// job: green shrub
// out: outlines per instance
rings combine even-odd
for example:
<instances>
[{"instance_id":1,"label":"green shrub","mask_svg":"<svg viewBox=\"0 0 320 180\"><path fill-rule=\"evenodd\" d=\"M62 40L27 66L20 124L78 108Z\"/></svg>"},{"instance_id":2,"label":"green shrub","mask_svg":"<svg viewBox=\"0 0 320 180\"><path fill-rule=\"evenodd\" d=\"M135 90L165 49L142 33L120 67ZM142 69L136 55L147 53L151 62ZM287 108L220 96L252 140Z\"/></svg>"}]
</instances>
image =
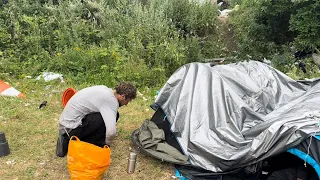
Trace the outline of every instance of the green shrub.
<instances>
[{"instance_id":1,"label":"green shrub","mask_svg":"<svg viewBox=\"0 0 320 180\"><path fill-rule=\"evenodd\" d=\"M105 1L100 0L90 1L73 0L69 1L54 1L50 0L34 1L17 0L8 2L0 7L0 36L2 40L0 44L0 68L2 76L13 76L22 78L28 75L37 76L43 71L49 71L61 73L71 80L80 83L96 84L100 83L112 85L121 80L131 80L138 86L157 86L164 83L167 78L179 67L187 62L199 61L203 58L212 58L218 54L220 50L216 48L216 28L217 24L216 15L217 6L210 4L200 5L194 2L183 0L166 1L150 0L140 1L136 0L130 1L123 1L119 0ZM177 4L183 5L183 7L177 6Z\"/></svg>"},{"instance_id":2,"label":"green shrub","mask_svg":"<svg viewBox=\"0 0 320 180\"><path fill-rule=\"evenodd\" d=\"M293 39L293 32L289 30L289 22L291 14L295 11L295 7L291 1L283 0L277 1L277 3L273 3L273 1L256 1L244 0L237 11L234 11L231 15L231 22L234 26L237 37L238 43L238 48L241 54L244 58L247 54L257 59L261 59L264 57L270 57L270 55L277 53L282 53L282 45L290 43Z\"/></svg>"},{"instance_id":3,"label":"green shrub","mask_svg":"<svg viewBox=\"0 0 320 180\"><path fill-rule=\"evenodd\" d=\"M290 23L290 29L296 33L297 35L295 38L294 42L294 46L299 50L305 50L314 51L315 49L320 47L320 35L319 37L320 28L319 23L320 25L320 1L316 0L311 0L307 1L301 1L295 2L295 5L300 7L302 8L297 9L296 13L291 16Z\"/></svg>"},{"instance_id":4,"label":"green shrub","mask_svg":"<svg viewBox=\"0 0 320 180\"><path fill-rule=\"evenodd\" d=\"M243 0L239 9L231 13L231 23L235 29L237 39L238 55L241 59L247 56L257 59L270 58L274 67L285 73L289 73L292 77L299 78L305 78L314 77L319 74L314 69L315 65L310 60L306 60L307 68L307 74L302 73L294 64L296 60L292 56L295 51L303 51L311 52L320 47L320 37L319 35L320 29L319 25L320 21L320 2L316 0L304 1L305 0L291 1L284 0L276 1L267 0L265 1L257 1Z\"/></svg>"}]
</instances>

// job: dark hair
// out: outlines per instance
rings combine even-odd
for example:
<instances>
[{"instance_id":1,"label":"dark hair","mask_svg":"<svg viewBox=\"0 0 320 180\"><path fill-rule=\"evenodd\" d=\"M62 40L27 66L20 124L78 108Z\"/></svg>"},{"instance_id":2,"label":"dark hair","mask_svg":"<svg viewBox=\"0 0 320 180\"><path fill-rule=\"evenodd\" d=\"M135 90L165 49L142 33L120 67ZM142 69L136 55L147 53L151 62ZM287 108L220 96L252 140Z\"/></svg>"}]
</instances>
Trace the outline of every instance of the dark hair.
<instances>
[{"instance_id":1,"label":"dark hair","mask_svg":"<svg viewBox=\"0 0 320 180\"><path fill-rule=\"evenodd\" d=\"M116 85L115 89L117 94L124 95L125 95L126 99L132 99L136 98L136 89L131 83L127 82L121 82L117 85Z\"/></svg>"}]
</instances>

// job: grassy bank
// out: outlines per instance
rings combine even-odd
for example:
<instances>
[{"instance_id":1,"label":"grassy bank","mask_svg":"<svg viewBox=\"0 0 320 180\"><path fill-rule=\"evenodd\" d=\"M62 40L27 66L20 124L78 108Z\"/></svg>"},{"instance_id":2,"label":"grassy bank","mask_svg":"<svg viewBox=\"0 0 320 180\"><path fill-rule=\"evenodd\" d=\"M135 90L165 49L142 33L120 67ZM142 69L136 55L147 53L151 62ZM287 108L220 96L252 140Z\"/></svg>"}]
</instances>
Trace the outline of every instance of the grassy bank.
<instances>
[{"instance_id":1,"label":"grassy bank","mask_svg":"<svg viewBox=\"0 0 320 180\"><path fill-rule=\"evenodd\" d=\"M59 158L55 156L55 148L57 136L58 119L63 108L61 104L61 96L63 91L68 87L72 87L79 90L85 85L71 85L67 83L61 83L58 81L49 82L37 81L28 79L23 82L10 81L11 85L26 95L26 97L21 99L13 97L0 96L0 131L5 133L11 152L9 156L0 157L0 179L69 179L69 174L67 168L67 158ZM126 170L127 166L127 160L130 148L134 148L130 138L131 133L140 126L144 119L151 118L153 111L149 106L154 99L145 95L140 95L131 103L128 106L120 108L120 117L117 127L118 132L112 147L111 164L108 171L105 175L104 179L169 179L173 172L172 165L161 162L143 154L138 155L136 170L134 174L127 174ZM45 100L48 101L47 105L44 109L39 109L39 105ZM149 94L145 90L142 94Z\"/></svg>"}]
</instances>

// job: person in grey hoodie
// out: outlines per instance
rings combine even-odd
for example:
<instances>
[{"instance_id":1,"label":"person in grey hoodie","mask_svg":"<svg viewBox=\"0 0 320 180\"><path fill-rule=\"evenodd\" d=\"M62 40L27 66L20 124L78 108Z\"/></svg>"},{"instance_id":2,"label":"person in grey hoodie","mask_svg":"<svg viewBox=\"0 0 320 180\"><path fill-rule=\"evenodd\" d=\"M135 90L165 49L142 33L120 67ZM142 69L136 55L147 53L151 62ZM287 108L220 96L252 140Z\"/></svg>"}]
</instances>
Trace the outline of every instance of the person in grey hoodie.
<instances>
[{"instance_id":1,"label":"person in grey hoodie","mask_svg":"<svg viewBox=\"0 0 320 180\"><path fill-rule=\"evenodd\" d=\"M59 119L59 135L56 148L56 156L63 157L67 154L70 137L77 136L80 140L102 147L105 145L110 145L113 138L116 134L116 123L119 117L118 108L127 104L136 97L136 88L131 83L125 82L121 82L113 89L103 85L93 86L82 89L73 95L67 103Z\"/></svg>"}]
</instances>

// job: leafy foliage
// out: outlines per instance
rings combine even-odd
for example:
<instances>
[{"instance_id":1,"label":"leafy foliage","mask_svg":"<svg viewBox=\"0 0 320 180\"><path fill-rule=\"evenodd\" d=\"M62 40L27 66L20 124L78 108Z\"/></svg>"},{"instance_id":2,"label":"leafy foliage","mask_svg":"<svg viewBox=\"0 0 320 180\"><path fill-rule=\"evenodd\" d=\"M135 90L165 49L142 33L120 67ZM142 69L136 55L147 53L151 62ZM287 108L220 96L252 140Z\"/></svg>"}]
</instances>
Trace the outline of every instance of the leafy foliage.
<instances>
[{"instance_id":1,"label":"leafy foliage","mask_svg":"<svg viewBox=\"0 0 320 180\"><path fill-rule=\"evenodd\" d=\"M236 11L233 13L231 21L234 26L237 33L239 50L241 55L247 55L247 54L260 59L264 57L267 57L282 50L281 47L285 44L292 41L293 37L293 32L289 30L289 22L291 14L295 11L295 9L290 1L284 0L280 0L275 3L272 1L256 1L244 0L241 5L238 11Z\"/></svg>"},{"instance_id":2,"label":"leafy foliage","mask_svg":"<svg viewBox=\"0 0 320 180\"><path fill-rule=\"evenodd\" d=\"M296 14L292 15L291 19L290 20L290 28L297 33L296 40L295 38L294 44L297 49L300 49L313 50L320 47L320 35L319 37L320 29L320 25L319 27L320 19L320 2L316 0L312 0L310 1L306 1L296 2L295 5L301 7L296 12Z\"/></svg>"},{"instance_id":3,"label":"leafy foliage","mask_svg":"<svg viewBox=\"0 0 320 180\"><path fill-rule=\"evenodd\" d=\"M64 74L69 80L82 83L114 85L118 81L125 80L132 81L139 87L152 87L162 85L171 74L183 64L208 59L233 55L234 59L243 60L250 58L260 60L264 58L272 59L272 65L286 73L291 70L295 60L291 58L292 49L313 51L318 48L320 43L319 30L319 2L315 0L306 1L302 0L294 1L280 0L276 2L269 0L262 1L240 0L229 0L230 7L240 4L239 9L232 12L230 21L232 26L221 23L217 20L217 13L218 7L214 4L207 2L203 4L187 0L133 0L129 1L113 0L106 1L102 0L89 1L77 0L64 1L54 0L28 1L23 0L14 0L0 4L0 77L4 79L12 77L22 78L28 75L36 76L44 71L51 71ZM224 38L230 38L233 34L233 27L236 37L236 42L226 42Z\"/></svg>"},{"instance_id":4,"label":"leafy foliage","mask_svg":"<svg viewBox=\"0 0 320 180\"><path fill-rule=\"evenodd\" d=\"M270 0L264 1L257 1L243 0L239 9L232 14L232 23L236 29L240 54L249 54L255 57L261 58L262 57L269 57L275 53L282 53L284 44L286 46L294 45L294 49L301 50L313 50L319 46L320 37L318 36L320 31L318 24L320 23L320 11L319 1L314 0L308 1L294 1L280 0L275 2Z\"/></svg>"},{"instance_id":5,"label":"leafy foliage","mask_svg":"<svg viewBox=\"0 0 320 180\"><path fill-rule=\"evenodd\" d=\"M63 74L80 83L85 82L95 84L99 83L111 85L118 81L125 80L133 81L137 86L156 86L163 83L175 70L185 63L197 61L204 57L213 58L219 50L212 51L205 50L217 45L212 40L216 32L217 19L215 14L217 7L211 4L201 5L187 0L165 1L150 0L141 2L136 0L128 1L113 0L109 1L83 1L79 0L63 1L45 0L36 2L20 0L9 2L0 7L0 36L2 40L0 44L0 56L1 60L0 67L2 77L8 76L23 77L27 75L37 75L43 71L52 71ZM183 11L184 14L178 13ZM177 6L179 4L185 6Z\"/></svg>"},{"instance_id":6,"label":"leafy foliage","mask_svg":"<svg viewBox=\"0 0 320 180\"><path fill-rule=\"evenodd\" d=\"M261 60L265 58L271 59L273 66L285 73L290 73L292 77L299 78L308 78L318 75L317 71L313 71L316 67L310 59L302 60L293 58L293 54L298 51L310 53L315 52L320 46L320 37L319 35L320 29L319 25L320 21L320 2L316 0L305 1L305 0L290 1L286 0L272 1L273 0L258 1L244 0L240 1L234 0L234 3L240 3L239 9L232 12L231 17L231 22L236 32L238 52L237 53L238 58L242 59L248 57ZM305 63L308 70L308 73L303 74L299 68L295 65L301 61Z\"/></svg>"}]
</instances>

